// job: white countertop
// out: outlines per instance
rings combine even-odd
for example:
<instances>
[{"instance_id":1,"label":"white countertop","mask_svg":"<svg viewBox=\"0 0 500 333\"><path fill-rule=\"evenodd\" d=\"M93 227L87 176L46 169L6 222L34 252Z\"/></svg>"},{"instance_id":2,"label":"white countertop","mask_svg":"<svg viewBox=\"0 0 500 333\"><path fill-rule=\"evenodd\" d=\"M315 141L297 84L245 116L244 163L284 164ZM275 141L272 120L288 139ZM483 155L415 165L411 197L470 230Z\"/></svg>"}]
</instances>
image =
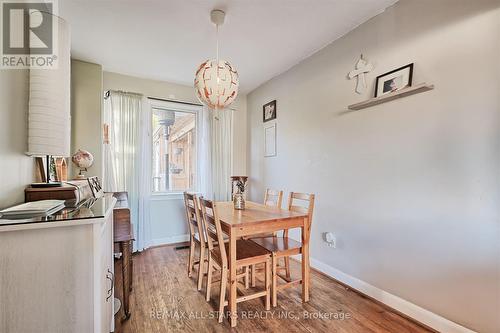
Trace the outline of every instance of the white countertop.
<instances>
[{"instance_id":1,"label":"white countertop","mask_svg":"<svg viewBox=\"0 0 500 333\"><path fill-rule=\"evenodd\" d=\"M93 209L86 208L86 215L82 217L81 215L75 213L75 209L69 214L61 214L65 212L63 211L56 214L60 214L53 219L48 221L42 221L38 219L22 219L16 220L0 219L0 232L27 230L50 228L65 227L83 225L102 223L112 212L117 199L112 196L106 196L101 198L102 202L100 207L95 207L95 210L100 209L99 213L92 212ZM72 218L72 213L76 217ZM90 214L96 214L93 216Z\"/></svg>"}]
</instances>

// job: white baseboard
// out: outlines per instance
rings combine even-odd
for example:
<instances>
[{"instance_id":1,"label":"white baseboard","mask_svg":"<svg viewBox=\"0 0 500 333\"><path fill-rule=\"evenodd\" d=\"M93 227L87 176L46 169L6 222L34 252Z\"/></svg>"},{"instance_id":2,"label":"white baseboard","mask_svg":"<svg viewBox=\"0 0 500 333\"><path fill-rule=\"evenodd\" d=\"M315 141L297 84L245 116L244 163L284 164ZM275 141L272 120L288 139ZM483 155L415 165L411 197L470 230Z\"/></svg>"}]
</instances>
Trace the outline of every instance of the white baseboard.
<instances>
[{"instance_id":1,"label":"white baseboard","mask_svg":"<svg viewBox=\"0 0 500 333\"><path fill-rule=\"evenodd\" d=\"M456 323L440 316L421 307L369 284L359 279L345 273L316 259L312 258L310 260L311 267L339 281L364 294L390 307L427 326L440 332L451 333L475 333L475 332ZM301 256L293 256L299 261Z\"/></svg>"},{"instance_id":2,"label":"white baseboard","mask_svg":"<svg viewBox=\"0 0 500 333\"><path fill-rule=\"evenodd\" d=\"M152 239L150 243L150 246L156 246L165 245L183 242L189 241L189 236L190 235L187 234L183 235L179 235L162 238Z\"/></svg>"}]
</instances>

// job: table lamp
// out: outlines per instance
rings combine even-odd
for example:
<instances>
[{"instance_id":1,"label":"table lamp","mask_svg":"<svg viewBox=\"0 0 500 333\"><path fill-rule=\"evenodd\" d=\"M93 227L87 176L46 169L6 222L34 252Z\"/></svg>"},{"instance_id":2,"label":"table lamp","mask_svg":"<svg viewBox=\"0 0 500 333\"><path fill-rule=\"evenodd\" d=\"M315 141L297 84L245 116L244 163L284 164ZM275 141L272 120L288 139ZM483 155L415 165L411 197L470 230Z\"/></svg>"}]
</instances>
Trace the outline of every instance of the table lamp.
<instances>
[{"instance_id":1,"label":"table lamp","mask_svg":"<svg viewBox=\"0 0 500 333\"><path fill-rule=\"evenodd\" d=\"M51 182L50 173L51 157L70 157L71 126L70 103L70 35L68 22L57 16L53 15L55 41L54 46L57 57L54 57L54 65L50 68L30 68L29 73L30 82L29 87L28 139L28 150L27 155L35 157L46 157L46 183L33 183L31 187L42 187L61 186L61 182ZM51 15L47 12L42 15Z\"/></svg>"}]
</instances>

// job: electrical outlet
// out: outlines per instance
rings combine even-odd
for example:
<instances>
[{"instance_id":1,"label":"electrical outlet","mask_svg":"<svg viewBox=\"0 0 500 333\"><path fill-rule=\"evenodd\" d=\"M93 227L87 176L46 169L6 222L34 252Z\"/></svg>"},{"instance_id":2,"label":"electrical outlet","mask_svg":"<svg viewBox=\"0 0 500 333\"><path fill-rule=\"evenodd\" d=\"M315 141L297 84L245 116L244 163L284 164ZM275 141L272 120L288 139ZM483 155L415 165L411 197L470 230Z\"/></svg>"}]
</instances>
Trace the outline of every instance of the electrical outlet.
<instances>
[{"instance_id":1,"label":"electrical outlet","mask_svg":"<svg viewBox=\"0 0 500 333\"><path fill-rule=\"evenodd\" d=\"M328 246L334 248L335 250L336 246L336 239L334 236L333 238L329 243L328 241Z\"/></svg>"},{"instance_id":2,"label":"electrical outlet","mask_svg":"<svg viewBox=\"0 0 500 333\"><path fill-rule=\"evenodd\" d=\"M334 233L328 232L326 232L322 235L324 235L324 240L327 244L329 247L336 248L336 237L332 234Z\"/></svg>"}]
</instances>

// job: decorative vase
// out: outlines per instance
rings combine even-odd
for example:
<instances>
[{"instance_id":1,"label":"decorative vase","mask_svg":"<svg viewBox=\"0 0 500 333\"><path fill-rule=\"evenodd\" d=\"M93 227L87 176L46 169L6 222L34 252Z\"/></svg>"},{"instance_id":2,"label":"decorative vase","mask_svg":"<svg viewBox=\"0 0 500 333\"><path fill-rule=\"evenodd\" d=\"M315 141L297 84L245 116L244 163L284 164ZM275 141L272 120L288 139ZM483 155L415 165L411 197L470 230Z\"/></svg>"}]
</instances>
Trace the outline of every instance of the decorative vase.
<instances>
[{"instance_id":1,"label":"decorative vase","mask_svg":"<svg viewBox=\"0 0 500 333\"><path fill-rule=\"evenodd\" d=\"M246 176L231 176L231 197L233 201L234 207L234 209L240 210L244 210L245 208L245 196L246 188L248 177Z\"/></svg>"},{"instance_id":2,"label":"decorative vase","mask_svg":"<svg viewBox=\"0 0 500 333\"><path fill-rule=\"evenodd\" d=\"M243 194L239 194L239 193L233 195L233 199L234 209L240 210L244 210L245 208L245 199Z\"/></svg>"}]
</instances>

